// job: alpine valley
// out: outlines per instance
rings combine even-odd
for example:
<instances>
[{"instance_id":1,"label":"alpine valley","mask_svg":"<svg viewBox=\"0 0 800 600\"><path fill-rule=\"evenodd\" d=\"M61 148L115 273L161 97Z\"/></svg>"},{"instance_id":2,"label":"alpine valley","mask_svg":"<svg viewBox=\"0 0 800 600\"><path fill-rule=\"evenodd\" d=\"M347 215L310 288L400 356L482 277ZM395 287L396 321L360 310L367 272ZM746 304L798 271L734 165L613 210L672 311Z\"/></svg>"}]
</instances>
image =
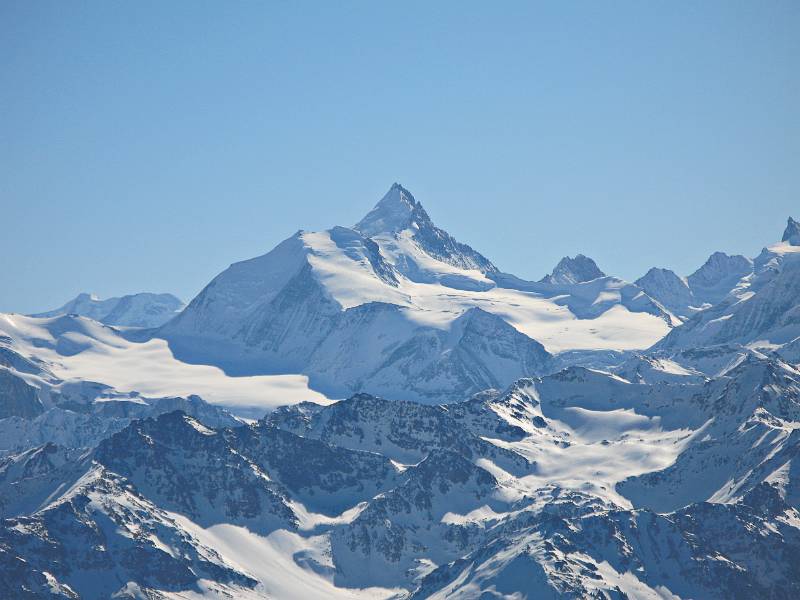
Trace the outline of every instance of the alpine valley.
<instances>
[{"instance_id":1,"label":"alpine valley","mask_svg":"<svg viewBox=\"0 0 800 600\"><path fill-rule=\"evenodd\" d=\"M633 283L606 274L588 256L565 257L538 282L505 273L482 254L437 227L410 192L396 183L357 225L318 232L299 231L262 256L231 264L186 305L170 294L143 293L102 300L84 293L60 308L34 315L0 314L0 599L174 599L551 599L792 599L800 597L800 224L790 218L782 238L752 258L715 253L686 277L656 266Z\"/></svg>"}]
</instances>

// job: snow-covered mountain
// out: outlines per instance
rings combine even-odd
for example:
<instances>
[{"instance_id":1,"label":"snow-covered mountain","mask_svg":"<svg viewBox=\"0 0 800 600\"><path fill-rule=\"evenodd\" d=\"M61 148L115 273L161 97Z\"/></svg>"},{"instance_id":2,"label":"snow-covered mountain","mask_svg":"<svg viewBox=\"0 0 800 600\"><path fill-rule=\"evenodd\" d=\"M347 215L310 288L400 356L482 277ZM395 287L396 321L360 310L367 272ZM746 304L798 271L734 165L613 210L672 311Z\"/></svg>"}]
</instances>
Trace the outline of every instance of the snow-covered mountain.
<instances>
[{"instance_id":1,"label":"snow-covered mountain","mask_svg":"<svg viewBox=\"0 0 800 600\"><path fill-rule=\"evenodd\" d=\"M427 282L424 272L428 271L430 276L437 277L442 269L437 265L431 265L414 250L419 249L429 257L462 270L477 271L486 274L496 273L498 269L486 258L467 245L457 241L445 231L435 226L423 207L410 193L396 182L378 203L354 228L366 237L376 239L381 249L389 258L394 267L412 280Z\"/></svg>"},{"instance_id":2,"label":"snow-covered mountain","mask_svg":"<svg viewBox=\"0 0 800 600\"><path fill-rule=\"evenodd\" d=\"M488 598L795 599L800 594L800 226L790 218L782 239L753 259L716 253L688 278L655 268L633 284L605 274L586 256L567 257L541 282L528 281L503 272L484 256L438 227L409 192L396 184L356 226L296 233L263 256L234 264L211 281L188 306L156 330L131 316L144 314L143 304L80 299L48 316L0 315L0 598L315 599Z\"/></svg>"},{"instance_id":3,"label":"snow-covered mountain","mask_svg":"<svg viewBox=\"0 0 800 600\"><path fill-rule=\"evenodd\" d=\"M266 255L234 264L214 279L182 312L158 331L181 360L220 365L230 373L304 373L313 387L335 398L366 389L389 397L433 402L454 400L489 387L501 387L520 377L548 372L552 353L570 349L643 349L665 334L673 323L672 317L636 286L602 274L590 259L580 256L563 264L549 283L529 282L501 272L487 258L434 225L422 205L397 183L354 228L337 227L323 232L297 232Z\"/></svg>"},{"instance_id":4,"label":"snow-covered mountain","mask_svg":"<svg viewBox=\"0 0 800 600\"><path fill-rule=\"evenodd\" d=\"M161 326L173 317L185 306L183 302L171 294L141 293L110 298L102 300L91 294L82 293L57 309L33 315L35 317L51 317L74 314L91 318L105 324L130 327L151 328Z\"/></svg>"}]
</instances>

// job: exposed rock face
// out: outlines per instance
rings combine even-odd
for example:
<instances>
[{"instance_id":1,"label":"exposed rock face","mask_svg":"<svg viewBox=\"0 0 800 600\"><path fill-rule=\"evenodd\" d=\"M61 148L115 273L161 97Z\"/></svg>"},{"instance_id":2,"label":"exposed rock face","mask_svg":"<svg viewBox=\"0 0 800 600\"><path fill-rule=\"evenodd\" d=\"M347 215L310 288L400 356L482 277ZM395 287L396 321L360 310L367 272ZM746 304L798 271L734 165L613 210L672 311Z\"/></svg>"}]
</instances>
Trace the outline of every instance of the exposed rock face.
<instances>
[{"instance_id":1,"label":"exposed rock face","mask_svg":"<svg viewBox=\"0 0 800 600\"><path fill-rule=\"evenodd\" d=\"M37 390L11 371L7 370L0 370L0 419L5 419L9 417L19 417L25 419L33 418L45 411L38 397Z\"/></svg>"},{"instance_id":2,"label":"exposed rock face","mask_svg":"<svg viewBox=\"0 0 800 600\"><path fill-rule=\"evenodd\" d=\"M223 559L211 549L202 545L167 513L133 490L125 480L99 466L94 466L62 497L31 516L23 516L5 521L0 531L0 564L4 573L15 573L13 577L0 577L0 591L8 598L33 597L51 597L41 584L43 580L56 589L57 597L96 599L110 598L126 586L125 582L135 582L137 588L173 591L189 589L201 578L251 589L256 584L254 580L224 564ZM40 591L26 590L26 582L34 582Z\"/></svg>"},{"instance_id":3,"label":"exposed rock face","mask_svg":"<svg viewBox=\"0 0 800 600\"><path fill-rule=\"evenodd\" d=\"M787 226L782 237L782 241L787 242L792 245L799 246L800 244L800 222L794 220L794 219L789 216Z\"/></svg>"}]
</instances>

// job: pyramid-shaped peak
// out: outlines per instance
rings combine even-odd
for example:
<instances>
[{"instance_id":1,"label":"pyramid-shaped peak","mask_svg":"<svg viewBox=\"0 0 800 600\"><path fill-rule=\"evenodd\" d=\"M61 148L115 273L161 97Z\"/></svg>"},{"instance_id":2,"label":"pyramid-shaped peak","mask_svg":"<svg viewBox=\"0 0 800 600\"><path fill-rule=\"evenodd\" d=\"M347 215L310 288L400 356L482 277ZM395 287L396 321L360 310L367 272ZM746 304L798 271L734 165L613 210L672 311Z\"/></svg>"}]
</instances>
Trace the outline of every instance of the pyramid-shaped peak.
<instances>
[{"instance_id":1,"label":"pyramid-shaped peak","mask_svg":"<svg viewBox=\"0 0 800 600\"><path fill-rule=\"evenodd\" d=\"M431 225L430 219L422 206L407 189L398 183L394 183L389 190L376 205L354 228L367 237L383 234L392 234L414 226L418 229L425 225Z\"/></svg>"},{"instance_id":2,"label":"pyramid-shaped peak","mask_svg":"<svg viewBox=\"0 0 800 600\"><path fill-rule=\"evenodd\" d=\"M782 241L787 242L792 245L796 245L800 246L800 223L791 217L788 218L787 226L782 237Z\"/></svg>"},{"instance_id":3,"label":"pyramid-shaped peak","mask_svg":"<svg viewBox=\"0 0 800 600\"><path fill-rule=\"evenodd\" d=\"M605 275L598 267L594 260L582 254L578 254L574 258L568 256L561 259L555 268L552 273L543 278L541 282L553 285L566 285L590 281L605 276Z\"/></svg>"}]
</instances>

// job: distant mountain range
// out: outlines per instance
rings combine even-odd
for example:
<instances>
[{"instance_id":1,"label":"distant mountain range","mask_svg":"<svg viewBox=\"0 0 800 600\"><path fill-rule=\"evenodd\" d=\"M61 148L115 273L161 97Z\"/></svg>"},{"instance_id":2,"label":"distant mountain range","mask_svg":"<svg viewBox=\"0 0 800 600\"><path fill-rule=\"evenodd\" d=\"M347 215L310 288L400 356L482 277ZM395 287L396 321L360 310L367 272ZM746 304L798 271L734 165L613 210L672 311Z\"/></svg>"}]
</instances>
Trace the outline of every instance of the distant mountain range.
<instances>
[{"instance_id":1,"label":"distant mountain range","mask_svg":"<svg viewBox=\"0 0 800 600\"><path fill-rule=\"evenodd\" d=\"M57 309L32 315L36 317L51 317L74 314L87 317L108 325L147 328L159 327L171 319L185 307L184 303L179 299L171 294L141 293L110 298L102 300L93 295L86 293L82 293Z\"/></svg>"},{"instance_id":2,"label":"distant mountain range","mask_svg":"<svg viewBox=\"0 0 800 600\"><path fill-rule=\"evenodd\" d=\"M101 301L84 293L59 309L38 315L0 315L0 598L366 598L600 598L794 599L800 594L800 224L790 218L782 238L753 258L715 253L688 277L656 267L632 284L606 274L587 256L564 257L545 278L532 282L503 272L482 254L437 227L410 192L397 183L357 225L318 232L299 231L262 256L234 264L214 278L187 306L169 294L138 294Z\"/></svg>"}]
</instances>

